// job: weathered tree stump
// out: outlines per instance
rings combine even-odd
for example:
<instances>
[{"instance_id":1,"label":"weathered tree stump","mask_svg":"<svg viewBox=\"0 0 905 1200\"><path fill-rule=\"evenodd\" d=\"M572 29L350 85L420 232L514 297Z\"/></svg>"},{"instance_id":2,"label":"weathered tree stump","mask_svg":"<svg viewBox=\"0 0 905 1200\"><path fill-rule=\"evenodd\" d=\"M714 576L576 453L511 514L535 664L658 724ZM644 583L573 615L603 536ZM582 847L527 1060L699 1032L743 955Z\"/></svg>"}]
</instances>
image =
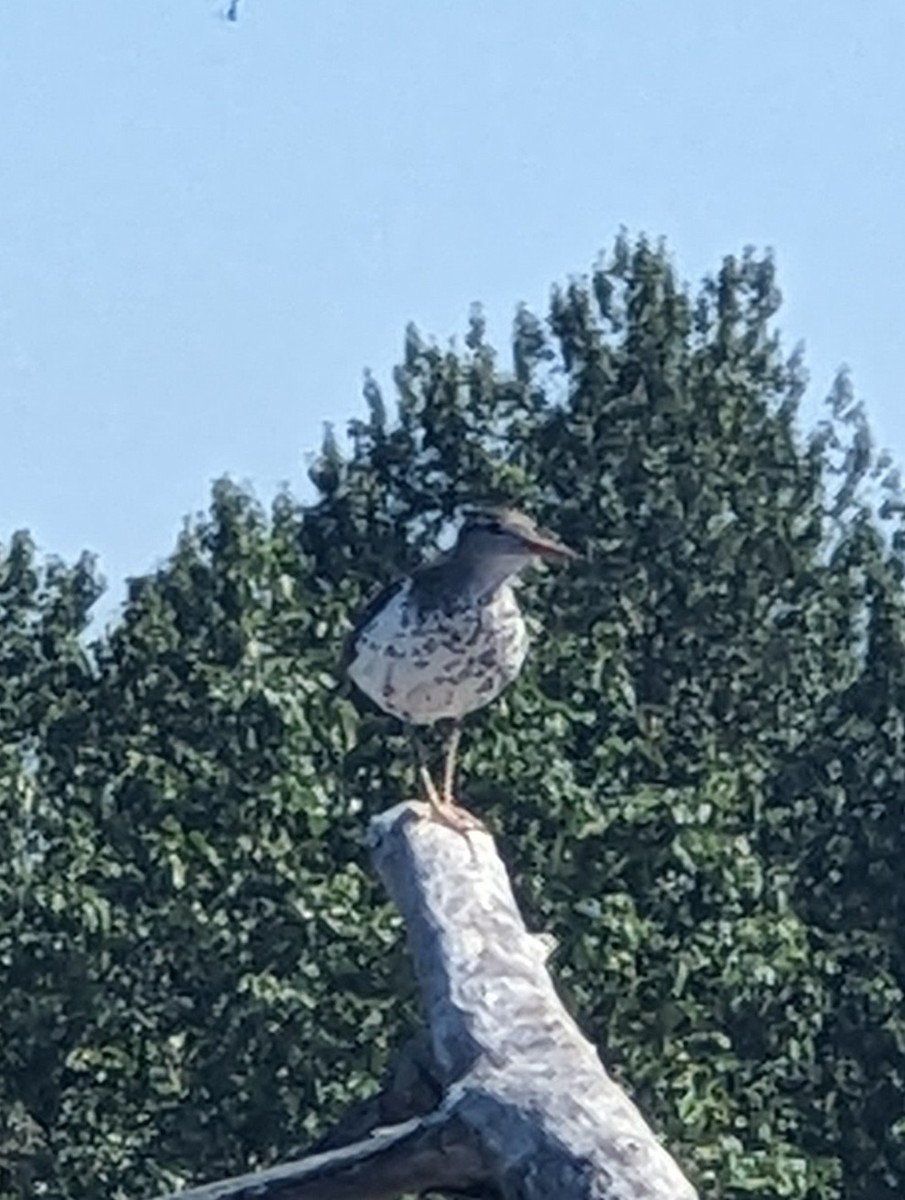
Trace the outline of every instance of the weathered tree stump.
<instances>
[{"instance_id":1,"label":"weathered tree stump","mask_svg":"<svg viewBox=\"0 0 905 1200\"><path fill-rule=\"evenodd\" d=\"M405 920L427 1020L427 1031L404 1050L396 1069L380 1094L355 1107L338 1128L305 1158L256 1174L212 1184L179 1194L182 1200L392 1200L403 1193L433 1191L516 1200L695 1200L696 1192L646 1124L638 1109L606 1072L593 1046L585 1039L559 1000L545 964L550 949L546 938L527 932L492 838L483 832L465 836L426 818L423 805L406 802L372 820L369 832L374 863Z\"/></svg>"}]
</instances>

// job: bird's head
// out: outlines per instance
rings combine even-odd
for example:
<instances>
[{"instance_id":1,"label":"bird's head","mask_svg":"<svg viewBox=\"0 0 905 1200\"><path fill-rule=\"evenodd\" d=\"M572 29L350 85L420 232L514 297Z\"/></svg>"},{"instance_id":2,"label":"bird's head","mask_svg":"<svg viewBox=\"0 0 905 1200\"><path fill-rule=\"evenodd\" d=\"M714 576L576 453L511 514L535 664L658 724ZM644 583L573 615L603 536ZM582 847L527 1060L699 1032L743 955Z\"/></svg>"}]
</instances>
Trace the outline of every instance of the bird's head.
<instances>
[{"instance_id":1,"label":"bird's head","mask_svg":"<svg viewBox=\"0 0 905 1200\"><path fill-rule=\"evenodd\" d=\"M541 528L526 514L512 508L495 508L469 511L460 530L456 545L456 554L467 558L511 561L515 570L536 557L558 562L578 558L577 554L548 531Z\"/></svg>"}]
</instances>

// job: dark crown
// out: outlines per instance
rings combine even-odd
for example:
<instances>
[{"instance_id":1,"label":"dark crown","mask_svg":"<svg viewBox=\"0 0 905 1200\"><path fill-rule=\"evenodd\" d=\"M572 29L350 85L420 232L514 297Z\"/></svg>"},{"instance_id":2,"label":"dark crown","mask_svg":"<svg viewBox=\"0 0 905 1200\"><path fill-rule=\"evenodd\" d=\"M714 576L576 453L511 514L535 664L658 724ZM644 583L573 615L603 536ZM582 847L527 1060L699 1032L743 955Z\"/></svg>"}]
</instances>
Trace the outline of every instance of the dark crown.
<instances>
[{"instance_id":1,"label":"dark crown","mask_svg":"<svg viewBox=\"0 0 905 1200\"><path fill-rule=\"evenodd\" d=\"M493 507L469 510L465 514L465 521L463 531L482 531L498 534L509 533L527 535L535 535L538 531L535 522L522 511L509 507Z\"/></svg>"}]
</instances>

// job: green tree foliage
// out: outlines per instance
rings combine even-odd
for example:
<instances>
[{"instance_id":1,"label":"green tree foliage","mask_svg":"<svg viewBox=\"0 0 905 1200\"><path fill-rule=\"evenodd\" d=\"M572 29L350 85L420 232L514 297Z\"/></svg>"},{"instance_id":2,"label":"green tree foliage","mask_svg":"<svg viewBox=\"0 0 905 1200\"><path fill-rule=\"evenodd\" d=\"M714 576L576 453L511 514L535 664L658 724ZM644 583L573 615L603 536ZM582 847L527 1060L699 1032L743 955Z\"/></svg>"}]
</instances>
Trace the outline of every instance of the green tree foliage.
<instances>
[{"instance_id":1,"label":"green tree foliage","mask_svg":"<svg viewBox=\"0 0 905 1200\"><path fill-rule=\"evenodd\" d=\"M350 614L379 584L428 553L463 500L511 500L529 508L585 554L576 568L527 581L525 601L546 628L518 685L473 722L463 755L464 799L498 829L529 919L558 936L558 980L585 1027L709 1197L892 1200L905 1192L905 821L905 648L900 487L889 463L873 453L863 414L841 376L821 427L805 438L796 419L806 380L799 354L784 354L773 323L780 300L769 258L731 258L694 294L679 284L662 248L622 238L588 278L554 291L548 318L517 312L510 364L501 364L475 310L462 346L443 350L408 329L392 412L368 377L365 418L352 424L348 450L329 433L311 472L318 499L306 507L281 494L270 512L225 480L160 571L132 583L121 621L89 646L83 635L99 585L92 563L41 565L21 534L0 555L0 1197L149 1196L191 1180L247 1170L290 1154L371 1087L418 1018L398 922L371 878L362 835L368 815L410 794L410 774L399 729L344 688L335 667Z\"/></svg>"}]
</instances>

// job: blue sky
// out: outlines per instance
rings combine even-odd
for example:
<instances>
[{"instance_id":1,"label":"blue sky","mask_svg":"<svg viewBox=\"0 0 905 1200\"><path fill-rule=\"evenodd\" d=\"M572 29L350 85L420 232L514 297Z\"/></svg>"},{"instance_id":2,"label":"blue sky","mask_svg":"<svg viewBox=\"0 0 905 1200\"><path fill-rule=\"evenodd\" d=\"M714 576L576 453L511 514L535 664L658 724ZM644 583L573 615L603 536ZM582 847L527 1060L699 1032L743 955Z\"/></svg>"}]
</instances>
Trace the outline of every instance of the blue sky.
<instances>
[{"instance_id":1,"label":"blue sky","mask_svg":"<svg viewBox=\"0 0 905 1200\"><path fill-rule=\"evenodd\" d=\"M849 363L880 442L905 466L905 414L899 377L905 348L905 5L901 0L729 3L723 0L462 0L445 4L411 0L245 0L239 23L224 21L218 0L34 0L5 7L0 42L0 341L0 540L27 526L44 550L70 558L86 547L97 552L111 585L110 614L127 575L145 572L167 554L185 514L205 507L211 479L227 472L268 499L282 480L306 495L305 456L318 447L324 420L343 421L361 411L360 381L366 365L387 385L407 320L444 342L462 330L470 301L483 302L499 341L519 300L543 308L551 282L585 271L621 226L666 238L681 274L693 282L746 244L774 247L786 302L781 321L788 343L805 340L815 407L840 363Z\"/></svg>"}]
</instances>

